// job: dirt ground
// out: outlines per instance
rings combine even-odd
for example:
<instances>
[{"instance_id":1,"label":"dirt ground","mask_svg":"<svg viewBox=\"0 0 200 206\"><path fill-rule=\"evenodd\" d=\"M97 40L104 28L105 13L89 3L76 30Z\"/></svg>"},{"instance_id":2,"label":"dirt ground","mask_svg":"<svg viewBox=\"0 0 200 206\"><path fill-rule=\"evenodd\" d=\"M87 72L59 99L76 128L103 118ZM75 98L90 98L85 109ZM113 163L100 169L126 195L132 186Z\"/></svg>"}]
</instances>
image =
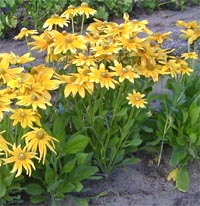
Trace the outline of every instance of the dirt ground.
<instances>
[{"instance_id":1,"label":"dirt ground","mask_svg":"<svg viewBox=\"0 0 200 206\"><path fill-rule=\"evenodd\" d=\"M87 191L87 195L91 196L90 206L200 206L200 174L198 162L194 162L189 166L189 170L191 179L190 190L186 193L179 192L174 187L173 182L166 181L166 177L171 168L169 166L170 150L164 150L163 155L163 160L159 169L158 169L154 163L149 166L149 161L152 158L145 155L141 162L136 165L128 166L114 171L109 180L102 179L97 181L85 182L86 187L91 189ZM148 27L155 32L164 32L176 30L175 24L177 20L191 21L196 20L200 22L200 5L195 7L189 7L182 11L168 11L170 10L156 12L151 15L142 14L137 17L137 19L142 20L146 19L149 22ZM13 41L9 40L0 40L0 53L12 51L19 55L26 53L26 44L22 41ZM63 205L70 206L75 205L67 199ZM97 198L94 197L103 192L105 192L104 196ZM116 20L120 22L120 19Z\"/></svg>"}]
</instances>

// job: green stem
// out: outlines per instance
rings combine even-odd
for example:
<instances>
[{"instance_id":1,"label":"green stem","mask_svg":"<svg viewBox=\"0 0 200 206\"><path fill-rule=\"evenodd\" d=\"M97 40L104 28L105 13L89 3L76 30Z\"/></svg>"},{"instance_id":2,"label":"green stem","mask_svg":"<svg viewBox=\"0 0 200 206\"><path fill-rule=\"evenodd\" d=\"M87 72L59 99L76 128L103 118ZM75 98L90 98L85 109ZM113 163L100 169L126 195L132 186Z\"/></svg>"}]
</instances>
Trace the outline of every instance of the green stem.
<instances>
[{"instance_id":1,"label":"green stem","mask_svg":"<svg viewBox=\"0 0 200 206\"><path fill-rule=\"evenodd\" d=\"M74 24L74 20L73 16L71 20L72 22L72 33L74 34L75 33Z\"/></svg>"},{"instance_id":2,"label":"green stem","mask_svg":"<svg viewBox=\"0 0 200 206\"><path fill-rule=\"evenodd\" d=\"M83 34L84 23L85 19L85 14L83 14L82 19L81 25L81 29L80 34Z\"/></svg>"},{"instance_id":3,"label":"green stem","mask_svg":"<svg viewBox=\"0 0 200 206\"><path fill-rule=\"evenodd\" d=\"M157 165L159 168L162 157L163 150L164 144L164 139L167 133L167 132L171 126L172 121L171 120L171 113L167 114L166 120L163 133L162 138L161 146L159 155Z\"/></svg>"}]
</instances>

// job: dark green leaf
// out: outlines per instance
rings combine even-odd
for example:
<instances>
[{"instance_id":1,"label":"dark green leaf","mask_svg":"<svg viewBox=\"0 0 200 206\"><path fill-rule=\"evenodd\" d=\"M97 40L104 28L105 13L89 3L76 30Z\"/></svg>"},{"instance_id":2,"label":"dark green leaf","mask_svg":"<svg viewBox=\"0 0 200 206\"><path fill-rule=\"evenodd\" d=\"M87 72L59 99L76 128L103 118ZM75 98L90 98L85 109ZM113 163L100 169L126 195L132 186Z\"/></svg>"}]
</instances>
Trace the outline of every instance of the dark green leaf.
<instances>
[{"instance_id":1,"label":"dark green leaf","mask_svg":"<svg viewBox=\"0 0 200 206\"><path fill-rule=\"evenodd\" d=\"M68 154L74 154L83 150L84 150L88 143L89 143L90 139L87 137L83 135L75 135L77 136L72 136L68 141L65 146L65 152Z\"/></svg>"},{"instance_id":2,"label":"dark green leaf","mask_svg":"<svg viewBox=\"0 0 200 206\"><path fill-rule=\"evenodd\" d=\"M179 169L176 180L176 188L182 192L187 192L189 190L190 180L188 171L186 167L183 167Z\"/></svg>"},{"instance_id":3,"label":"dark green leaf","mask_svg":"<svg viewBox=\"0 0 200 206\"><path fill-rule=\"evenodd\" d=\"M187 155L186 152L183 150L178 148L174 148L172 152L172 155L170 160L170 164L173 168L174 167L180 163L182 159L183 160L186 156Z\"/></svg>"},{"instance_id":4,"label":"dark green leaf","mask_svg":"<svg viewBox=\"0 0 200 206\"><path fill-rule=\"evenodd\" d=\"M31 183L33 184L30 184L26 185L26 189L25 189L28 194L36 196L37 195L41 195L45 193L46 192L44 188L39 184Z\"/></svg>"}]
</instances>

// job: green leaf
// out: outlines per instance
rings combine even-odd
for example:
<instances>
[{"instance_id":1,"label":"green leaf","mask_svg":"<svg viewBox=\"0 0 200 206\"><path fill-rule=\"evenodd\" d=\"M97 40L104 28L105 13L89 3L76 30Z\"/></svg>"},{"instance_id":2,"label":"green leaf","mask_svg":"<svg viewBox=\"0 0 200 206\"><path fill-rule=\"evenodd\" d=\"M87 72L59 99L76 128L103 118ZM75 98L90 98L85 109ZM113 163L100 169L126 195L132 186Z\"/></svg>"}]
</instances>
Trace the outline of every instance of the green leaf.
<instances>
[{"instance_id":1,"label":"green leaf","mask_svg":"<svg viewBox=\"0 0 200 206\"><path fill-rule=\"evenodd\" d=\"M141 160L141 159L134 157L130 158L128 158L122 161L123 162L119 164L121 165L125 165L136 164L140 162Z\"/></svg>"},{"instance_id":2,"label":"green leaf","mask_svg":"<svg viewBox=\"0 0 200 206\"><path fill-rule=\"evenodd\" d=\"M179 169L176 179L176 187L179 191L183 192L187 192L189 190L190 180L188 171L186 167L183 167Z\"/></svg>"},{"instance_id":3,"label":"green leaf","mask_svg":"<svg viewBox=\"0 0 200 206\"><path fill-rule=\"evenodd\" d=\"M57 114L54 121L53 130L53 136L58 139L61 145L65 142L66 133L65 131L65 127L67 124L69 120L67 122L65 118L64 120L64 117L58 114L58 116Z\"/></svg>"},{"instance_id":4,"label":"green leaf","mask_svg":"<svg viewBox=\"0 0 200 206\"><path fill-rule=\"evenodd\" d=\"M92 175L98 172L98 168L94 166L81 165L81 166L75 168L75 170L73 172L73 178L76 180L82 181L82 180L86 179Z\"/></svg>"},{"instance_id":5,"label":"green leaf","mask_svg":"<svg viewBox=\"0 0 200 206\"><path fill-rule=\"evenodd\" d=\"M70 161L65 164L62 170L62 172L67 173L71 172L73 169L75 165L76 161L75 157L74 159Z\"/></svg>"},{"instance_id":6,"label":"green leaf","mask_svg":"<svg viewBox=\"0 0 200 206\"><path fill-rule=\"evenodd\" d=\"M172 155L170 160L170 164L173 168L174 167L179 164L181 160L182 160L186 157L187 153L183 150L178 148L174 148L172 152Z\"/></svg>"},{"instance_id":7,"label":"green leaf","mask_svg":"<svg viewBox=\"0 0 200 206\"><path fill-rule=\"evenodd\" d=\"M50 185L54 183L55 179L55 173L53 169L48 166L47 167L45 171L45 181L47 185Z\"/></svg>"},{"instance_id":8,"label":"green leaf","mask_svg":"<svg viewBox=\"0 0 200 206\"><path fill-rule=\"evenodd\" d=\"M191 123L192 125L196 124L197 120L199 119L200 111L200 107L195 107L190 110L190 115Z\"/></svg>"},{"instance_id":9,"label":"green leaf","mask_svg":"<svg viewBox=\"0 0 200 206\"><path fill-rule=\"evenodd\" d=\"M3 0L1 0L0 3L0 8L2 8L6 7L5 1Z\"/></svg>"},{"instance_id":10,"label":"green leaf","mask_svg":"<svg viewBox=\"0 0 200 206\"><path fill-rule=\"evenodd\" d=\"M0 198L4 196L6 193L6 185L1 182L0 183Z\"/></svg>"},{"instance_id":11,"label":"green leaf","mask_svg":"<svg viewBox=\"0 0 200 206\"><path fill-rule=\"evenodd\" d=\"M82 129L81 122L80 118L79 118L76 116L72 116L72 119L73 125L77 131L81 130Z\"/></svg>"},{"instance_id":12,"label":"green leaf","mask_svg":"<svg viewBox=\"0 0 200 206\"><path fill-rule=\"evenodd\" d=\"M30 197L30 201L35 204L45 202L47 198L45 195L40 195L36 196L32 196Z\"/></svg>"},{"instance_id":13,"label":"green leaf","mask_svg":"<svg viewBox=\"0 0 200 206\"><path fill-rule=\"evenodd\" d=\"M15 4L15 0L8 0L4 1L6 2L8 6L13 7ZM1 0L1 1L2 1L3 0Z\"/></svg>"},{"instance_id":14,"label":"green leaf","mask_svg":"<svg viewBox=\"0 0 200 206\"><path fill-rule=\"evenodd\" d=\"M90 140L89 138L83 135L75 135L77 136L72 136L68 141L65 146L65 152L68 154L74 154L81 151L85 149L85 148L88 144Z\"/></svg>"},{"instance_id":15,"label":"green leaf","mask_svg":"<svg viewBox=\"0 0 200 206\"><path fill-rule=\"evenodd\" d=\"M28 193L28 194L36 196L37 195L41 195L45 193L46 191L45 190L42 186L38 184L33 183L31 184L26 185L26 193Z\"/></svg>"},{"instance_id":16,"label":"green leaf","mask_svg":"<svg viewBox=\"0 0 200 206\"><path fill-rule=\"evenodd\" d=\"M142 139L138 138L136 138L132 140L128 143L128 146L137 146L141 144L142 143Z\"/></svg>"}]
</instances>

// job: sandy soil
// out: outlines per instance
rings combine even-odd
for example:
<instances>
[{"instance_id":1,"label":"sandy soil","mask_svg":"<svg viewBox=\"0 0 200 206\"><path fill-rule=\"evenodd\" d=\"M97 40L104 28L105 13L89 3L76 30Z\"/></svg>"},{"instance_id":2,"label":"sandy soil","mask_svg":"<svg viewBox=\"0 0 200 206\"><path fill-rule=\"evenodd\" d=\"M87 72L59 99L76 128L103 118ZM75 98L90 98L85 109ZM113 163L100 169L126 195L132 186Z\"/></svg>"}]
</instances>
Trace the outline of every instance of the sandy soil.
<instances>
[{"instance_id":1,"label":"sandy soil","mask_svg":"<svg viewBox=\"0 0 200 206\"><path fill-rule=\"evenodd\" d=\"M191 180L191 184L189 192L185 193L182 193L176 190L172 182L167 182L166 177L169 171L170 171L169 162L170 151L164 149L163 158L160 168L158 169L154 163L149 166L149 162L152 158L145 155L139 164L125 167L114 171L109 180L102 179L98 181L88 181L85 183L86 187L90 188L89 192L88 192L83 195L88 195L92 197L90 202L90 206L200 206L200 173L197 162L192 163L189 167ZM200 5L195 7L189 7L182 11L159 11L149 15L144 14L139 16L138 19L141 20L147 19L149 23L149 28L155 32L164 32L176 30L175 24L177 20L191 21L194 20L200 21ZM14 41L10 40L0 40L0 53L13 51L19 55L26 53L26 44L22 41ZM63 205L67 205L71 206L75 204L66 200ZM98 198L94 197L103 192L108 194ZM42 60L37 53L37 57ZM120 19L116 19L116 21L120 21Z\"/></svg>"}]
</instances>

